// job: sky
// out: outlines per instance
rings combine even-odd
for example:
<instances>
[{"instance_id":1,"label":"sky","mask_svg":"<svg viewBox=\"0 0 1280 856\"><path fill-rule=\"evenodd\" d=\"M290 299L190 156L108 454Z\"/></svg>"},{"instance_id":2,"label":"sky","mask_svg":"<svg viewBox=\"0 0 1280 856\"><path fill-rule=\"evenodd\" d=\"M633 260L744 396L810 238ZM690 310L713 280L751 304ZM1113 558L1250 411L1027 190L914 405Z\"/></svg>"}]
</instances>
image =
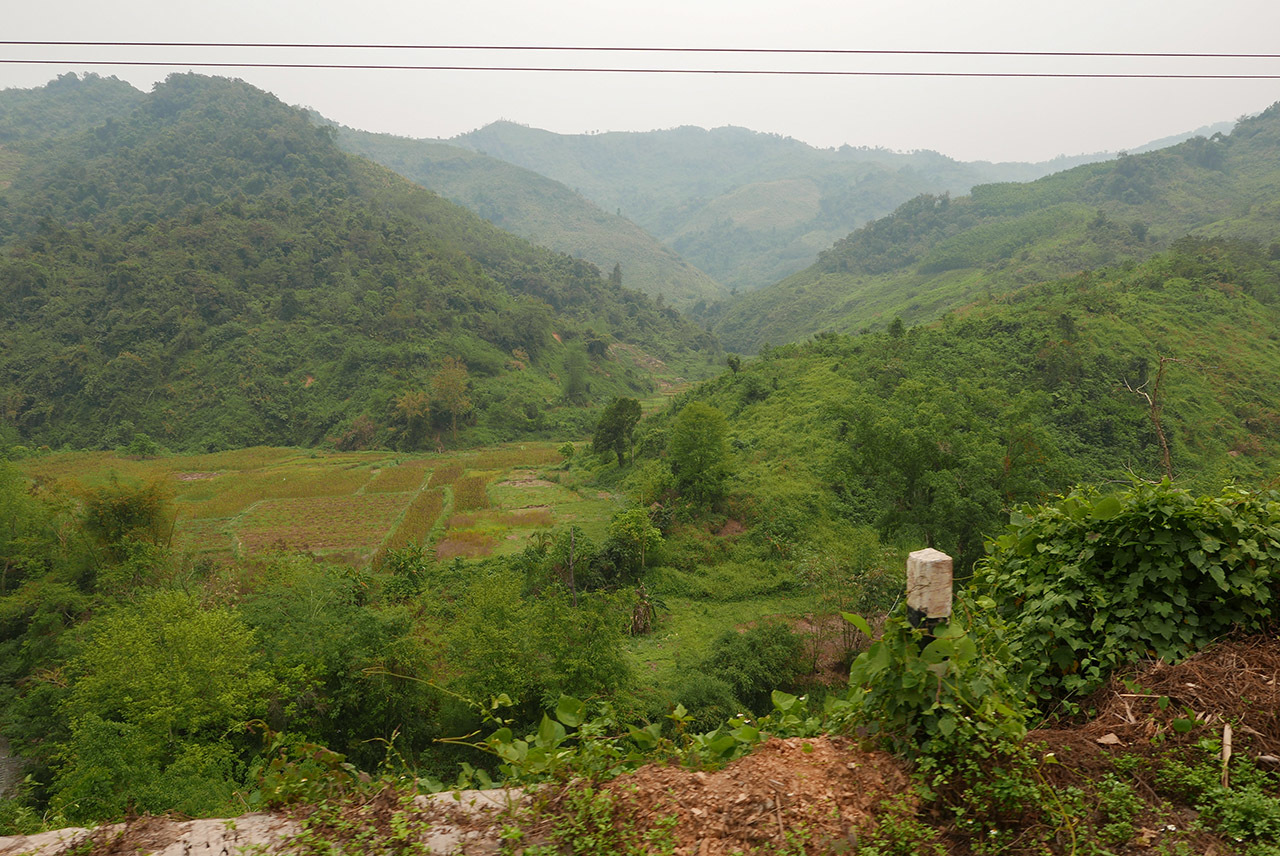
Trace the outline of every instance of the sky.
<instances>
[{"instance_id":1,"label":"sky","mask_svg":"<svg viewBox=\"0 0 1280 856\"><path fill-rule=\"evenodd\" d=\"M239 78L352 127L413 137L448 138L502 118L561 133L735 125L796 138L817 146L878 146L901 151L931 149L961 160L1045 160L1055 156L1120 150L1261 110L1280 99L1280 80L1147 80L383 70L200 68L194 62L290 62L378 65L542 65L876 71L1280 74L1280 59L1166 59L656 54L350 50L58 47L0 46L0 88L38 86L67 71L114 75L146 90L170 72L190 70ZM62 0L56 3L15 3L4 13L3 40L349 44L518 45L777 49L1279 53L1280 5L1272 0L1054 0L655 0L621 3L608 0L347 0L212 0ZM173 63L155 68L94 65L107 60Z\"/></svg>"}]
</instances>

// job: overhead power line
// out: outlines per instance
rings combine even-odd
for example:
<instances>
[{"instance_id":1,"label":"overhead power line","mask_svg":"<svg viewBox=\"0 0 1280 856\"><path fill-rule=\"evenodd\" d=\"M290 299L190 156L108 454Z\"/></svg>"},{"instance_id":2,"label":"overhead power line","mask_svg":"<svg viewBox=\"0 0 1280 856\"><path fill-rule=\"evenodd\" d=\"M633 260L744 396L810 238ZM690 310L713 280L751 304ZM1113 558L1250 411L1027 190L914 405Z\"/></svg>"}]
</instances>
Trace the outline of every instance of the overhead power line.
<instances>
[{"instance_id":1,"label":"overhead power line","mask_svg":"<svg viewBox=\"0 0 1280 856\"><path fill-rule=\"evenodd\" d=\"M105 41L33 40L0 40L0 46L57 47L236 48L262 49L367 50L558 52L680 53L699 54L757 54L857 56L916 56L1031 57L1221 59L1280 59L1280 54L1272 53L1078 51L939 50L713 47L641 46L437 44L307 43L199 42Z\"/></svg>"},{"instance_id":2,"label":"overhead power line","mask_svg":"<svg viewBox=\"0 0 1280 856\"><path fill-rule=\"evenodd\" d=\"M1043 72L915 71L888 70L691 68L633 67L531 66L371 64L303 63L277 62L214 62L70 59L24 59L0 58L0 64L57 65L108 67L235 68L365 70L531 72L704 75L842 76L863 77L998 78L1136 79L1209 80L1280 80L1280 74L1237 73Z\"/></svg>"}]
</instances>

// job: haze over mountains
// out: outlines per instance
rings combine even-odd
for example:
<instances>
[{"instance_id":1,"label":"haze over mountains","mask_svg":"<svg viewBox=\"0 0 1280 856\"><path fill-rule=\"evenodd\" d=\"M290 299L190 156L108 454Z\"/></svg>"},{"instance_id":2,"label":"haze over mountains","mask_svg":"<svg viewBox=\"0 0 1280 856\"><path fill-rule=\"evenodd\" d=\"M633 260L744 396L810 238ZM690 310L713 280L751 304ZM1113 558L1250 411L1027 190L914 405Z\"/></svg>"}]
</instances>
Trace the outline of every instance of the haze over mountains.
<instances>
[{"instance_id":1,"label":"haze over mountains","mask_svg":"<svg viewBox=\"0 0 1280 856\"><path fill-rule=\"evenodd\" d=\"M1070 169L1026 184L1005 183L977 186L968 197L921 196L837 242L812 266L771 287L743 297L729 305L714 325L730 347L752 353L765 342L795 341L822 331L851 332L887 324L895 315L912 324L937 318L947 311L1025 285L1149 256L1185 235L1232 236L1270 244L1277 236L1275 200L1280 189L1280 119L1274 106L1255 118L1241 120L1230 135L1194 138L1170 147Z\"/></svg>"},{"instance_id":2,"label":"haze over mountains","mask_svg":"<svg viewBox=\"0 0 1280 856\"><path fill-rule=\"evenodd\" d=\"M629 219L605 210L565 185L530 170L453 145L369 133L343 127L338 130L338 145L390 168L413 181L471 209L494 224L534 242L591 261L607 273L620 264L626 284L654 297L661 295L675 307L716 302L728 296L728 289L685 261Z\"/></svg>"},{"instance_id":3,"label":"haze over mountains","mask_svg":"<svg viewBox=\"0 0 1280 856\"><path fill-rule=\"evenodd\" d=\"M527 239L587 259L607 270L620 263L628 284L697 313L733 292L755 290L803 269L837 239L920 193L963 193L980 183L1030 180L1080 164L1111 158L1113 153L1063 156L1041 163L962 163L930 151L901 153L875 148L818 149L793 139L731 127L708 130L691 126L662 131L563 135L506 122L497 122L448 141L414 140L341 128L340 144L454 200ZM1199 129L1211 134L1230 125ZM1161 143L1179 142L1186 134Z\"/></svg>"},{"instance_id":4,"label":"haze over mountains","mask_svg":"<svg viewBox=\"0 0 1280 856\"><path fill-rule=\"evenodd\" d=\"M976 184L1004 181L1026 181L1082 163L1111 157L1104 153L1057 158L1043 163L963 163L930 151L901 153L875 148L844 146L838 149L818 149L794 139L732 127L707 130L693 126L645 133L561 135L505 122L498 122L448 141L531 169L568 185L607 210L615 210L639 224L694 265L740 292L766 286L806 266L821 250L869 220L882 216L921 192L962 194Z\"/></svg>"}]
</instances>

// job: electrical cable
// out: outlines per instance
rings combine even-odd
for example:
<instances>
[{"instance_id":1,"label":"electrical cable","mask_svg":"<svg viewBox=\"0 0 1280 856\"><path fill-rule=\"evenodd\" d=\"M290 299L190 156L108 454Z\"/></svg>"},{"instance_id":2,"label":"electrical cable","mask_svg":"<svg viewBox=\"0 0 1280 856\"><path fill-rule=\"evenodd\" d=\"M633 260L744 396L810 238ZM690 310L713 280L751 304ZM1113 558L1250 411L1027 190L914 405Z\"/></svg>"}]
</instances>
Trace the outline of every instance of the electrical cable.
<instances>
[{"instance_id":1,"label":"electrical cable","mask_svg":"<svg viewBox=\"0 0 1280 856\"><path fill-rule=\"evenodd\" d=\"M683 68L664 68L451 65L370 64L180 61L32 59L0 58L0 64L59 65L110 67L156 67L357 70L533 72L649 74L819 76L971 78L1144 79L1199 80L1280 80L1280 74L1238 73L1052 72L905 71L889 70Z\"/></svg>"},{"instance_id":2,"label":"electrical cable","mask_svg":"<svg viewBox=\"0 0 1280 856\"><path fill-rule=\"evenodd\" d=\"M299 43L109 41L23 40L0 40L0 46L65 47L136 47L289 49L431 50L470 51L684 53L736 54L938 56L1122 58L1225 59L1280 59L1280 54L1272 53L1065 51L845 49L640 46L440 44Z\"/></svg>"}]
</instances>

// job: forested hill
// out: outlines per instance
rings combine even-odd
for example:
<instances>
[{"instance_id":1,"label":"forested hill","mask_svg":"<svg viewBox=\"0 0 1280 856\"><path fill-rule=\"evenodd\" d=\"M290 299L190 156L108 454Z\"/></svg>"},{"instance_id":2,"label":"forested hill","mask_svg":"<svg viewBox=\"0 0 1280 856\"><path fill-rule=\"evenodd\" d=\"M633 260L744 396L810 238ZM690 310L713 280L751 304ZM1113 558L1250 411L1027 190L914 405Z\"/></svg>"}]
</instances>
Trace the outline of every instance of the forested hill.
<instances>
[{"instance_id":1,"label":"forested hill","mask_svg":"<svg viewBox=\"0 0 1280 856\"><path fill-rule=\"evenodd\" d=\"M884 538L938 547L969 562L981 555L983 538L1003 527L1012 507L1079 484L1121 484L1173 475L1183 486L1212 491L1228 478L1256 484L1274 479L1280 451L1280 255L1249 241L1186 237L1148 260L1024 287L930 325L851 336L823 334L806 343L764 349L760 358L701 386L685 399L714 406L727 416L729 493L751 496L758 526L785 541L824 519L876 526ZM646 439L639 448L662 447ZM650 425L655 438L666 429Z\"/></svg>"},{"instance_id":2,"label":"forested hill","mask_svg":"<svg viewBox=\"0 0 1280 856\"><path fill-rule=\"evenodd\" d=\"M437 142L376 134L340 127L337 138L341 147L392 169L411 180L473 210L496 225L540 245L583 258L610 272L619 264L626 285L681 308L700 302L711 303L728 296L727 289L688 263L627 218L607 212L563 184L532 171L459 147Z\"/></svg>"},{"instance_id":3,"label":"forested hill","mask_svg":"<svg viewBox=\"0 0 1280 856\"><path fill-rule=\"evenodd\" d=\"M817 149L794 139L732 127L709 130L690 126L653 132L562 135L505 122L498 122L448 141L541 173L573 188L608 211L619 211L718 281L743 291L768 285L811 264L820 250L872 218L883 216L919 193L962 193L980 182L1028 180L1105 155L1058 159L1040 164L1008 163L961 163L931 151L902 153L870 148Z\"/></svg>"},{"instance_id":4,"label":"forested hill","mask_svg":"<svg viewBox=\"0 0 1280 856\"><path fill-rule=\"evenodd\" d=\"M0 146L19 142L28 144L60 135L85 130L131 110L145 100L145 95L127 83L113 77L105 78L89 73L82 78L73 73L66 73L44 86L33 89L9 89L0 91Z\"/></svg>"},{"instance_id":5,"label":"forested hill","mask_svg":"<svg viewBox=\"0 0 1280 856\"><path fill-rule=\"evenodd\" d=\"M822 331L852 332L886 325L896 315L911 323L936 318L947 311L1025 285L1128 260L1142 260L1185 235L1230 236L1272 244L1280 224L1280 106L1274 106L1254 118L1242 120L1229 136L1197 137L1165 149L1078 167L1025 184L983 184L964 197L922 196L902 205L892 214L851 233L822 254L816 264L778 284L731 303L715 327L729 347L751 353L763 344L795 341Z\"/></svg>"},{"instance_id":6,"label":"forested hill","mask_svg":"<svg viewBox=\"0 0 1280 856\"><path fill-rule=\"evenodd\" d=\"M18 169L0 195L0 403L0 427L27 443L94 447L126 443L139 432L174 448L211 448L257 444L312 444L330 437L347 446L389 442L402 448L449 440L456 424L472 442L589 426L592 402L622 391L646 391L653 383L643 366L618 363L607 348L615 339L686 366L715 359L715 342L675 313L605 277L591 264L533 246L445 200L336 147L331 130L313 125L304 114L241 82L186 74L172 76L132 108L86 130L40 141L38 158L17 141ZM101 86L102 80L62 80L44 94Z\"/></svg>"}]
</instances>

